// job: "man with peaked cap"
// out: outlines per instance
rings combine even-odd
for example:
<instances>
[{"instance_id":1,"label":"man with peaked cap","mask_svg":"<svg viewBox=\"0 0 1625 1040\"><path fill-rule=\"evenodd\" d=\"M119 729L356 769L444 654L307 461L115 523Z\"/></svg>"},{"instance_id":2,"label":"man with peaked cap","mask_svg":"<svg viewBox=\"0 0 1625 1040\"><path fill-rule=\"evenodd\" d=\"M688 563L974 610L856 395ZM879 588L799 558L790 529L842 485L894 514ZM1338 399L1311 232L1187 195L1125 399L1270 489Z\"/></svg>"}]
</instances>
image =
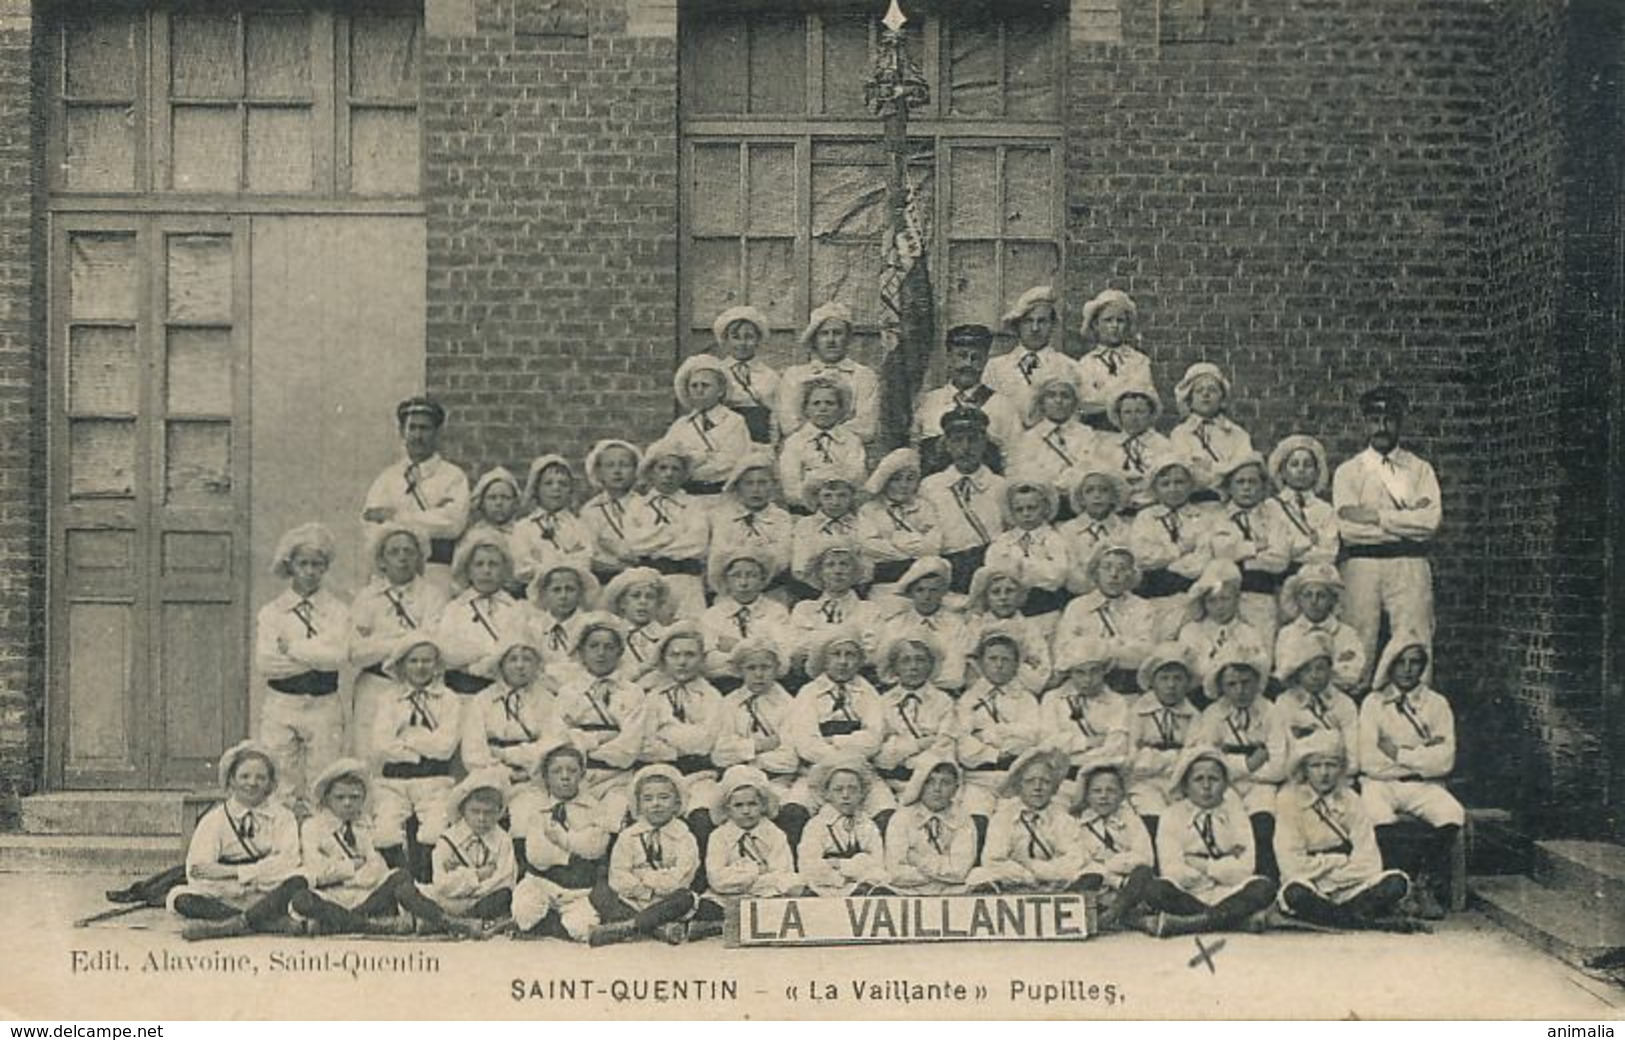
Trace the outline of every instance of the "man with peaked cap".
<instances>
[{"instance_id":1,"label":"man with peaked cap","mask_svg":"<svg viewBox=\"0 0 1625 1040\"><path fill-rule=\"evenodd\" d=\"M424 531L430 538L430 554L425 576L444 590L449 590L449 570L458 540L469 523L470 487L466 472L438 455L440 434L447 416L444 407L434 400L420 396L401 401L396 410L398 429L406 457L391 464L375 479L366 496L361 519L367 524L382 524L393 520L408 523Z\"/></svg>"},{"instance_id":2,"label":"man with peaked cap","mask_svg":"<svg viewBox=\"0 0 1625 1040\"><path fill-rule=\"evenodd\" d=\"M916 403L911 441L921 454L924 472L930 474L945 468L949 463L943 443L942 419L954 409L969 408L983 412L988 418L988 436L1000 453L1000 459L1007 458L1023 428L1022 414L1015 398L995 390L986 380L986 370L994 333L983 325L965 324L948 329L945 346L948 380L945 385L923 392Z\"/></svg>"},{"instance_id":3,"label":"man with peaked cap","mask_svg":"<svg viewBox=\"0 0 1625 1040\"><path fill-rule=\"evenodd\" d=\"M1368 448L1339 465L1333 478L1332 499L1344 548L1342 571L1345 588L1342 616L1360 635L1367 662L1376 662L1378 633L1385 613L1391 631L1411 631L1430 641L1435 626L1430 559L1431 543L1441 522L1441 492L1433 466L1400 445L1408 401L1397 387L1379 386L1360 397L1360 409L1368 424ZM1369 665L1362 686L1369 684Z\"/></svg>"}]
</instances>

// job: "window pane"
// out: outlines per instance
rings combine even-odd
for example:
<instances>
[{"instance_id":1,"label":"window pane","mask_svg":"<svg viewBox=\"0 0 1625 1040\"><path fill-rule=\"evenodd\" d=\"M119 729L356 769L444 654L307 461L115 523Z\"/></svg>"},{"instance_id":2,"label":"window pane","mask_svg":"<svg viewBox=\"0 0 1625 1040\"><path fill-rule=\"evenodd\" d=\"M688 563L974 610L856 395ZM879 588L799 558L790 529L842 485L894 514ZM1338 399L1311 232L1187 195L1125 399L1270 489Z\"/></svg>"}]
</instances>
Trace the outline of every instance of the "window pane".
<instances>
[{"instance_id":1,"label":"window pane","mask_svg":"<svg viewBox=\"0 0 1625 1040\"><path fill-rule=\"evenodd\" d=\"M414 99L418 94L417 47L418 20L414 18L356 16L351 23L350 39L351 61L351 96L356 97L387 99Z\"/></svg>"},{"instance_id":2,"label":"window pane","mask_svg":"<svg viewBox=\"0 0 1625 1040\"><path fill-rule=\"evenodd\" d=\"M866 238L878 235L886 223L883 172L878 162L878 149L866 146L837 145L817 150L819 161L812 169L812 234L816 237Z\"/></svg>"},{"instance_id":3,"label":"window pane","mask_svg":"<svg viewBox=\"0 0 1625 1040\"><path fill-rule=\"evenodd\" d=\"M168 320L175 322L228 323L233 321L232 307L233 263L231 238L220 235L173 235L168 238Z\"/></svg>"},{"instance_id":4,"label":"window pane","mask_svg":"<svg viewBox=\"0 0 1625 1040\"><path fill-rule=\"evenodd\" d=\"M690 20L686 25L689 30L690 59L687 63L689 74L689 87L684 96L685 108L694 113L719 114L735 114L746 112L746 90L748 62L743 60L746 37L742 18L708 17Z\"/></svg>"},{"instance_id":5,"label":"window pane","mask_svg":"<svg viewBox=\"0 0 1625 1040\"><path fill-rule=\"evenodd\" d=\"M740 230L739 203L739 147L732 143L723 145L696 145L692 152L691 172L692 182L689 194L689 221L691 232L697 235L737 234Z\"/></svg>"},{"instance_id":6,"label":"window pane","mask_svg":"<svg viewBox=\"0 0 1625 1040\"><path fill-rule=\"evenodd\" d=\"M134 415L137 409L138 385L136 330L132 327L74 326L69 331L68 411L80 415Z\"/></svg>"},{"instance_id":7,"label":"window pane","mask_svg":"<svg viewBox=\"0 0 1625 1040\"><path fill-rule=\"evenodd\" d=\"M73 320L135 320L139 314L136 239L135 234L83 232L71 234L68 241L70 288L69 314Z\"/></svg>"},{"instance_id":8,"label":"window pane","mask_svg":"<svg viewBox=\"0 0 1625 1040\"><path fill-rule=\"evenodd\" d=\"M248 110L247 189L256 192L309 192L312 186L313 155L310 129L311 113L307 108L271 108L255 107Z\"/></svg>"},{"instance_id":9,"label":"window pane","mask_svg":"<svg viewBox=\"0 0 1625 1040\"><path fill-rule=\"evenodd\" d=\"M129 191L135 187L134 109L130 106L91 106L71 105L66 109L64 186L69 190L94 191Z\"/></svg>"},{"instance_id":10,"label":"window pane","mask_svg":"<svg viewBox=\"0 0 1625 1040\"><path fill-rule=\"evenodd\" d=\"M757 233L765 232L793 234L796 230L796 201L795 152L792 146L759 146L751 146L748 152L750 194L748 230Z\"/></svg>"},{"instance_id":11,"label":"window pane","mask_svg":"<svg viewBox=\"0 0 1625 1040\"><path fill-rule=\"evenodd\" d=\"M980 323L996 328L1001 311L1001 291L997 277L994 244L989 242L954 242L949 245L948 296L948 326L965 323Z\"/></svg>"},{"instance_id":12,"label":"window pane","mask_svg":"<svg viewBox=\"0 0 1625 1040\"><path fill-rule=\"evenodd\" d=\"M249 17L245 29L245 43L249 97L308 97L311 92L310 57L311 30L309 19L303 15L259 15Z\"/></svg>"},{"instance_id":13,"label":"window pane","mask_svg":"<svg viewBox=\"0 0 1625 1040\"><path fill-rule=\"evenodd\" d=\"M420 189L420 129L416 110L353 108L351 112L351 191L365 195L397 195L416 194Z\"/></svg>"},{"instance_id":14,"label":"window pane","mask_svg":"<svg viewBox=\"0 0 1625 1040\"><path fill-rule=\"evenodd\" d=\"M804 16L765 16L753 19L750 26L750 86L749 109L752 113L803 113L806 108L806 29Z\"/></svg>"},{"instance_id":15,"label":"window pane","mask_svg":"<svg viewBox=\"0 0 1625 1040\"><path fill-rule=\"evenodd\" d=\"M995 148L957 147L952 150L951 182L948 232L954 237L993 236L999 233L998 207L1000 203L997 179L997 156Z\"/></svg>"},{"instance_id":16,"label":"window pane","mask_svg":"<svg viewBox=\"0 0 1625 1040\"><path fill-rule=\"evenodd\" d=\"M878 315L878 282L881 265L879 240L858 241L815 240L812 247L812 268L810 309L832 300L844 302L853 309L855 321L863 325L873 325Z\"/></svg>"},{"instance_id":17,"label":"window pane","mask_svg":"<svg viewBox=\"0 0 1625 1040\"><path fill-rule=\"evenodd\" d=\"M744 303L739 254L739 244L734 239L714 240L701 240L691 242L688 256L690 271L690 311L699 321L708 322L723 310Z\"/></svg>"},{"instance_id":18,"label":"window pane","mask_svg":"<svg viewBox=\"0 0 1625 1040\"><path fill-rule=\"evenodd\" d=\"M974 25L953 25L949 34L950 109L952 114L968 116L994 116L1000 114L1001 74L1000 42L997 23Z\"/></svg>"},{"instance_id":19,"label":"window pane","mask_svg":"<svg viewBox=\"0 0 1625 1040\"><path fill-rule=\"evenodd\" d=\"M231 424L222 422L172 422L168 424L165 466L165 502L217 498L231 493L230 445Z\"/></svg>"},{"instance_id":20,"label":"window pane","mask_svg":"<svg viewBox=\"0 0 1625 1040\"><path fill-rule=\"evenodd\" d=\"M177 414L229 416L232 412L232 353L231 330L222 328L170 328L168 332L166 375L167 412Z\"/></svg>"},{"instance_id":21,"label":"window pane","mask_svg":"<svg viewBox=\"0 0 1625 1040\"><path fill-rule=\"evenodd\" d=\"M135 20L131 15L99 11L94 17L82 20L76 19L63 27L66 46L65 87L67 96L106 99L133 99L136 93Z\"/></svg>"},{"instance_id":22,"label":"window pane","mask_svg":"<svg viewBox=\"0 0 1625 1040\"><path fill-rule=\"evenodd\" d=\"M1016 297L1030 287L1041 285L1056 286L1059 275L1059 261L1058 250L1054 242L1022 242L1005 244L1003 280L1004 285L1003 299L1013 303Z\"/></svg>"},{"instance_id":23,"label":"window pane","mask_svg":"<svg viewBox=\"0 0 1625 1040\"><path fill-rule=\"evenodd\" d=\"M236 192L240 189L241 143L240 112L234 107L175 106L173 114L172 188L181 191L211 191Z\"/></svg>"},{"instance_id":24,"label":"window pane","mask_svg":"<svg viewBox=\"0 0 1625 1040\"><path fill-rule=\"evenodd\" d=\"M1005 152L1004 233L1014 237L1049 237L1053 234L1056 191L1053 181L1054 165L1050 151L1046 148L1024 148L1010 147Z\"/></svg>"},{"instance_id":25,"label":"window pane","mask_svg":"<svg viewBox=\"0 0 1625 1040\"><path fill-rule=\"evenodd\" d=\"M828 114L867 115L864 94L864 82L872 65L870 50L870 17L866 15L826 16L823 20L823 54L824 112Z\"/></svg>"},{"instance_id":26,"label":"window pane","mask_svg":"<svg viewBox=\"0 0 1625 1040\"><path fill-rule=\"evenodd\" d=\"M1016 17L1006 23L1005 55L1006 61L1006 85L1005 114L1013 118L1036 119L1054 119L1060 115L1060 98L1057 55L1058 20L1043 16Z\"/></svg>"},{"instance_id":27,"label":"window pane","mask_svg":"<svg viewBox=\"0 0 1625 1040\"><path fill-rule=\"evenodd\" d=\"M795 262L795 241L788 240L758 240L747 243L748 276L747 297L750 303L763 311L772 324L793 324L798 318L796 303L797 269Z\"/></svg>"},{"instance_id":28,"label":"window pane","mask_svg":"<svg viewBox=\"0 0 1625 1040\"><path fill-rule=\"evenodd\" d=\"M69 430L69 495L74 496L108 496L127 497L133 494L136 452L135 424L134 420L72 420Z\"/></svg>"},{"instance_id":29,"label":"window pane","mask_svg":"<svg viewBox=\"0 0 1625 1040\"><path fill-rule=\"evenodd\" d=\"M236 18L228 15L176 14L170 19L171 33L170 41L173 96L185 98L238 98L243 92L241 61L238 50Z\"/></svg>"}]
</instances>

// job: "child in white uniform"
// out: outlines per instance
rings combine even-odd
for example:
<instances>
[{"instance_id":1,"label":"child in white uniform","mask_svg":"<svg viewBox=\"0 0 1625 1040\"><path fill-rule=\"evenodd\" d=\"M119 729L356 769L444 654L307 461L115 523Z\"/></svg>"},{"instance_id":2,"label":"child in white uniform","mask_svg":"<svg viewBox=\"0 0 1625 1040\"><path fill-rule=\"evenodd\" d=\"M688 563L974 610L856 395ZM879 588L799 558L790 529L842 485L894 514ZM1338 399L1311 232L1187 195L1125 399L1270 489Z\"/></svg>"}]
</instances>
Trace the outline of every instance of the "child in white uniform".
<instances>
[{"instance_id":1,"label":"child in white uniform","mask_svg":"<svg viewBox=\"0 0 1625 1040\"><path fill-rule=\"evenodd\" d=\"M712 328L718 354L725 362L728 379L726 404L745 419L752 441L761 445L772 445L777 433L772 411L781 378L776 370L757 359L759 348L770 339L770 329L766 318L758 309L748 306L737 306L723 311L714 321Z\"/></svg>"},{"instance_id":2,"label":"child in white uniform","mask_svg":"<svg viewBox=\"0 0 1625 1040\"><path fill-rule=\"evenodd\" d=\"M593 553L593 533L574 510L577 482L575 471L566 459L556 454L545 454L536 458L529 467L523 500L529 512L515 524L512 543L517 581L533 582L543 571L562 562L571 562L590 567Z\"/></svg>"},{"instance_id":3,"label":"child in white uniform","mask_svg":"<svg viewBox=\"0 0 1625 1040\"><path fill-rule=\"evenodd\" d=\"M895 793L900 794L909 786L914 772L925 759L954 755L957 738L957 711L952 697L936 684L946 644L931 633L893 629L881 648L878 659L880 681L889 686L880 698L885 709L885 736L874 759L880 776Z\"/></svg>"},{"instance_id":4,"label":"child in white uniform","mask_svg":"<svg viewBox=\"0 0 1625 1040\"><path fill-rule=\"evenodd\" d=\"M453 770L461 740L463 699L444 686L442 657L437 643L420 635L404 637L384 663L384 670L396 683L377 710L372 743L381 766L374 810L378 847L391 867L409 866L415 876L425 880L430 866L422 851L438 838L448 822L447 796L454 784ZM416 820L415 841L409 843L408 822Z\"/></svg>"},{"instance_id":5,"label":"child in white uniform","mask_svg":"<svg viewBox=\"0 0 1625 1040\"><path fill-rule=\"evenodd\" d=\"M525 842L520 865L523 875L514 891L512 911L517 929L522 936L564 938L584 943L599 920L590 898L601 870L605 868L612 823L604 819L601 806L584 794L585 756L571 744L555 744L542 757L536 783L542 788L525 830L515 829Z\"/></svg>"},{"instance_id":6,"label":"child in white uniform","mask_svg":"<svg viewBox=\"0 0 1625 1040\"><path fill-rule=\"evenodd\" d=\"M961 893L977 856L978 832L974 821L958 798L962 784L962 772L951 754L927 754L919 759L900 797L900 807L889 821L883 839L888 886L904 895L943 895Z\"/></svg>"},{"instance_id":7,"label":"child in white uniform","mask_svg":"<svg viewBox=\"0 0 1625 1040\"><path fill-rule=\"evenodd\" d=\"M1055 796L1066 773L1065 757L1058 753L1034 748L1022 753L999 788L1000 800L990 820L980 866L973 870L966 881L972 891L1028 893L1084 890L1084 862L1080 825Z\"/></svg>"},{"instance_id":8,"label":"child in white uniform","mask_svg":"<svg viewBox=\"0 0 1625 1040\"><path fill-rule=\"evenodd\" d=\"M728 376L722 360L706 353L689 357L679 366L674 378L674 394L684 413L674 420L662 440L675 443L692 462L684 491L713 501L738 462L752 451L752 438L745 418L724 404L728 389Z\"/></svg>"},{"instance_id":9,"label":"child in white uniform","mask_svg":"<svg viewBox=\"0 0 1625 1040\"><path fill-rule=\"evenodd\" d=\"M532 612L507 591L513 576L513 561L507 540L487 530L473 533L461 542L452 566L453 582L461 589L442 612L434 633L444 659L446 685L460 695L473 696L491 684L492 678L475 672L475 666L488 658L513 639L528 638Z\"/></svg>"},{"instance_id":10,"label":"child in white uniform","mask_svg":"<svg viewBox=\"0 0 1625 1040\"><path fill-rule=\"evenodd\" d=\"M443 590L422 576L428 554L429 538L418 530L393 521L378 526L371 554L375 573L351 607L350 663L361 670L355 679L350 737L353 754L366 760L371 757L372 724L378 704L394 684L382 670L382 661L401 639L417 631L432 631L448 599Z\"/></svg>"}]
</instances>

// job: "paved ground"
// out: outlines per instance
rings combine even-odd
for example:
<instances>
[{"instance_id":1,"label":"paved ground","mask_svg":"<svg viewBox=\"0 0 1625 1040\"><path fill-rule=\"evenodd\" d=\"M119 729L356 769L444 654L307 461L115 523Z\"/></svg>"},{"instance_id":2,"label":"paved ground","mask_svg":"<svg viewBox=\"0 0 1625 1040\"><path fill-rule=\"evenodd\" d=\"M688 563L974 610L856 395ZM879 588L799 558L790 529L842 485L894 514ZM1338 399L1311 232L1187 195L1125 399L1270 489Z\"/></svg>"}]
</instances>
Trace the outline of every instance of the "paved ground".
<instances>
[{"instance_id":1,"label":"paved ground","mask_svg":"<svg viewBox=\"0 0 1625 1040\"><path fill-rule=\"evenodd\" d=\"M1194 940L1112 936L1064 947L1016 944L733 951L714 941L682 948L645 944L589 950L554 941L471 943L253 938L201 944L183 943L172 920L155 910L78 931L69 922L106 907L100 896L118 877L0 874L0 935L7 937L6 969L0 973L0 1015L33 1019L360 1017L374 1018L717 1017L1347 1018L1542 1018L1589 1024L1625 1016L1625 991L1573 971L1470 913L1455 918L1430 936L1280 934L1230 936L1212 956L1214 968L1189 963L1198 952ZM897 987L939 985L948 997L903 1003ZM857 998L854 985L881 985L884 999ZM949 988L966 986L962 1000Z\"/></svg>"}]
</instances>

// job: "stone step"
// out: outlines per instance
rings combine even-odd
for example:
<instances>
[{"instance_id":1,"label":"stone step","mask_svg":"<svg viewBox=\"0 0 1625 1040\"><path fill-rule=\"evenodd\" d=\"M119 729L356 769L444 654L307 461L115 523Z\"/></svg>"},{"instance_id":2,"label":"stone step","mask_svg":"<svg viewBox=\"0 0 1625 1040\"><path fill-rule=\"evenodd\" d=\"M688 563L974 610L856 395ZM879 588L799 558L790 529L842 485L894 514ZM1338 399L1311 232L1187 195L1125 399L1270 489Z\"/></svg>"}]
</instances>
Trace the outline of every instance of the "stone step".
<instances>
[{"instance_id":1,"label":"stone step","mask_svg":"<svg viewBox=\"0 0 1625 1040\"><path fill-rule=\"evenodd\" d=\"M149 836L38 835L14 833L0 835L0 872L58 873L63 874L120 872L137 875L146 875L177 865L185 860L180 835Z\"/></svg>"},{"instance_id":2,"label":"stone step","mask_svg":"<svg viewBox=\"0 0 1625 1040\"><path fill-rule=\"evenodd\" d=\"M24 833L39 835L164 836L183 834L184 828L184 808L187 794L179 791L75 791L39 794L23 798L21 802L21 828Z\"/></svg>"},{"instance_id":3,"label":"stone step","mask_svg":"<svg viewBox=\"0 0 1625 1040\"><path fill-rule=\"evenodd\" d=\"M1534 877L1547 887L1563 891L1594 906L1603 905L1625 908L1625 846L1603 842L1568 840L1553 840L1536 842Z\"/></svg>"},{"instance_id":4,"label":"stone step","mask_svg":"<svg viewBox=\"0 0 1625 1040\"><path fill-rule=\"evenodd\" d=\"M1471 807L1467 810L1470 829L1467 870L1471 876L1502 875L1529 875L1533 869L1534 852L1533 841L1517 824L1509 811L1497 808Z\"/></svg>"},{"instance_id":5,"label":"stone step","mask_svg":"<svg viewBox=\"0 0 1625 1040\"><path fill-rule=\"evenodd\" d=\"M1625 906L1615 905L1600 908L1593 904L1580 902L1564 891L1547 888L1530 878L1516 877L1473 878L1470 885L1475 902L1490 919L1539 948L1575 966L1585 967L1625 948Z\"/></svg>"}]
</instances>

